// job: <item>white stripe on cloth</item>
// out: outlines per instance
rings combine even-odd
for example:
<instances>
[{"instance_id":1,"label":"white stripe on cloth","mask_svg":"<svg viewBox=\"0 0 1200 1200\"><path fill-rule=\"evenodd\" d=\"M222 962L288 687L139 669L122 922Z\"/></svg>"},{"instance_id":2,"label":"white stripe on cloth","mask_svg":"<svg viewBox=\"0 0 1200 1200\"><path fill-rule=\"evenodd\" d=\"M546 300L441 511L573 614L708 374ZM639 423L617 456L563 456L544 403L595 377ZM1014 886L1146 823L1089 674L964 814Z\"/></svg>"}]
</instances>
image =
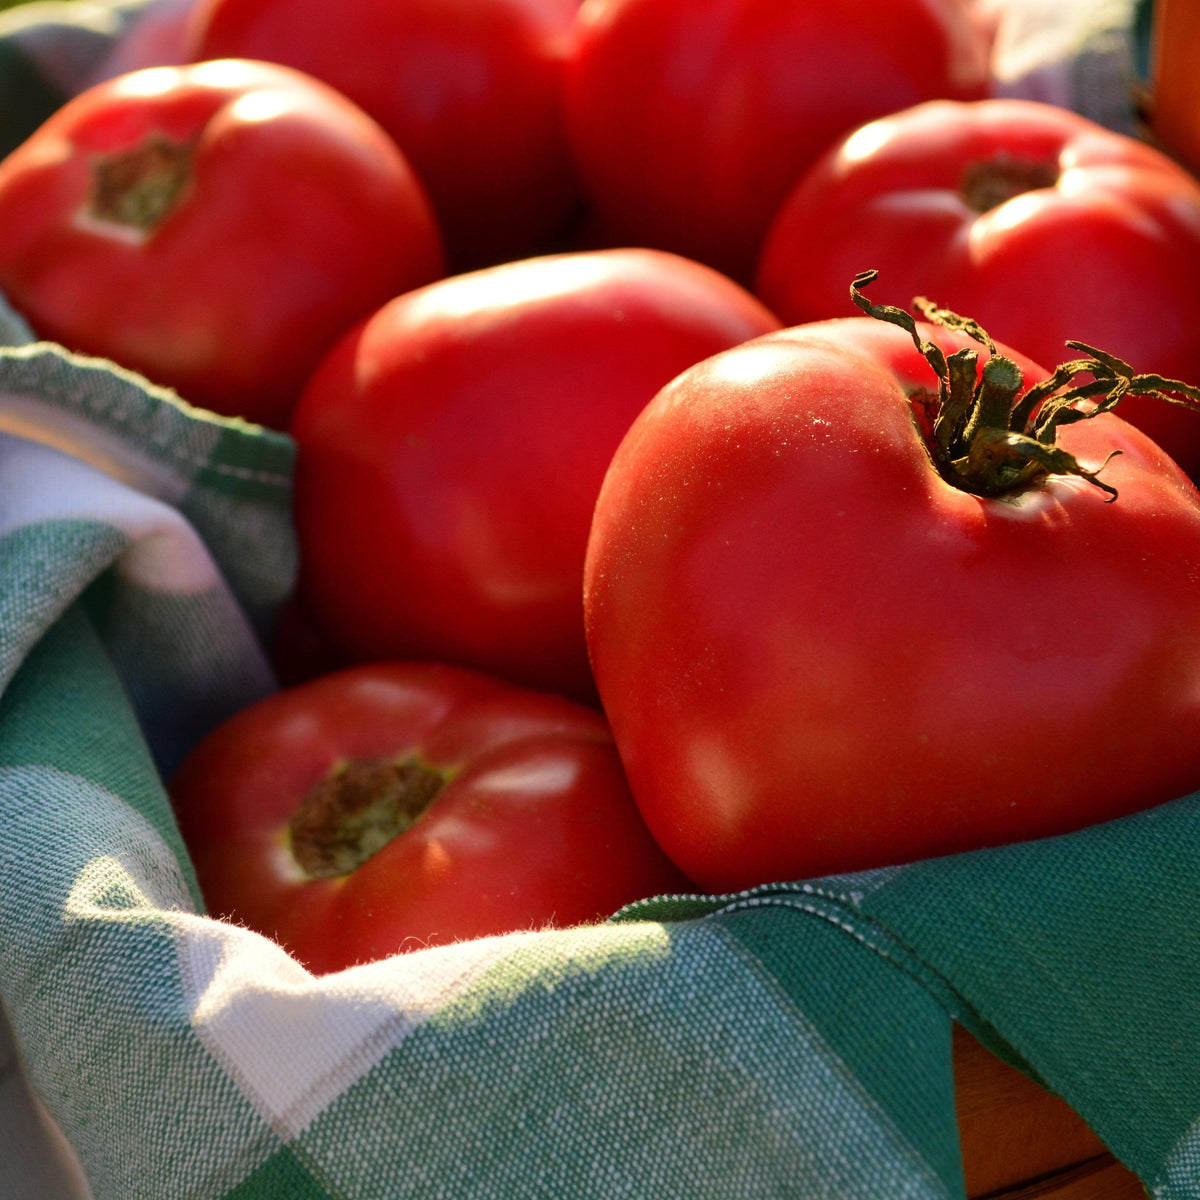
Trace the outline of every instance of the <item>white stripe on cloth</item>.
<instances>
[{"instance_id":1,"label":"white stripe on cloth","mask_svg":"<svg viewBox=\"0 0 1200 1200\"><path fill-rule=\"evenodd\" d=\"M267 1123L284 1140L292 1140L333 1101L427 1019L465 991L490 967L512 951L514 936L459 943L360 966L332 975L314 977L275 943L250 931L208 919L178 914L172 917L177 931L182 984L195 1032Z\"/></svg>"},{"instance_id":2,"label":"white stripe on cloth","mask_svg":"<svg viewBox=\"0 0 1200 1200\"><path fill-rule=\"evenodd\" d=\"M176 509L109 476L102 470L61 451L16 437L0 435L0 536L26 525L58 519L73 519L105 523L126 533L134 544L121 560L120 569L129 580L149 590L181 594L205 591L217 586L221 578L202 540Z\"/></svg>"},{"instance_id":3,"label":"white stripe on cloth","mask_svg":"<svg viewBox=\"0 0 1200 1200\"><path fill-rule=\"evenodd\" d=\"M22 1068L7 1020L0 1009L0 1195L6 1200L92 1200L92 1195L73 1150L31 1088Z\"/></svg>"}]
</instances>

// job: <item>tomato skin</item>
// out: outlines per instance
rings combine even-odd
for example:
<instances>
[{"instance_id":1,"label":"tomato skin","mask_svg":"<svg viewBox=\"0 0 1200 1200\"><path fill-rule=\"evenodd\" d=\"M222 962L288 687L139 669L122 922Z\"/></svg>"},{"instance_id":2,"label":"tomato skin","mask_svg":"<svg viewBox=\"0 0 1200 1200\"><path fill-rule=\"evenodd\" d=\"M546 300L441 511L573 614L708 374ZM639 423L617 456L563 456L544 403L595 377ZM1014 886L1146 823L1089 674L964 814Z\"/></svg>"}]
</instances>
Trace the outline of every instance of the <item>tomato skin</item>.
<instances>
[{"instance_id":1,"label":"tomato skin","mask_svg":"<svg viewBox=\"0 0 1200 1200\"><path fill-rule=\"evenodd\" d=\"M330 5L326 0L198 0L186 35L187 54L194 59L237 57L282 62L329 83L369 112L396 140L428 189L456 272L533 252L560 229L578 199L563 122L562 73L571 46L578 0L357 0Z\"/></svg>"},{"instance_id":2,"label":"tomato skin","mask_svg":"<svg viewBox=\"0 0 1200 1200\"><path fill-rule=\"evenodd\" d=\"M0 287L41 336L85 353L106 357L179 391L188 402L281 428L305 378L333 341L390 295L437 279L444 270L439 237L424 194L402 155L377 125L335 92L286 68L261 63L227 61L136 72L97 86L71 100L0 164ZM95 158L131 152L156 136L192 146L188 179L175 204L146 235L91 216Z\"/></svg>"},{"instance_id":3,"label":"tomato skin","mask_svg":"<svg viewBox=\"0 0 1200 1200\"><path fill-rule=\"evenodd\" d=\"M898 304L924 294L945 308L972 315L995 337L1048 364L1070 357L1064 342L1078 339L1129 360L1137 369L1191 382L1200 380L1200 292L1200 184L1176 163L1144 143L1103 128L1075 113L1031 101L996 99L967 104L933 102L876 121L829 151L804 177L781 208L763 247L755 290L790 324L849 314L846 282L858 269L876 268ZM1122 405L1121 414L1155 438L1193 478L1200 474L1200 417L1179 407L1135 396ZM986 212L974 207L965 180L985 166L1007 161L1039 166L1047 175Z\"/></svg>"},{"instance_id":4,"label":"tomato skin","mask_svg":"<svg viewBox=\"0 0 1200 1200\"><path fill-rule=\"evenodd\" d=\"M274 938L314 973L326 973L414 948L551 924L560 927L603 918L634 898L691 886L654 844L637 813L604 720L599 714L558 697L524 691L475 673L432 664L380 663L347 669L281 692L238 713L197 746L171 782L171 794L208 908ZM292 814L315 784L340 761L406 758L411 755L450 775L441 793L417 821L346 876L310 880L292 857L286 828Z\"/></svg>"},{"instance_id":5,"label":"tomato skin","mask_svg":"<svg viewBox=\"0 0 1200 1200\"><path fill-rule=\"evenodd\" d=\"M936 382L904 332L862 317L786 329L714 357L679 376L645 409L618 449L598 500L585 571L585 621L598 688L641 810L659 843L691 878L711 890L860 869L1069 831L1184 794L1200 785L1200 639L1200 496L1181 471L1134 427L1109 414L1061 429L1058 443L1095 468L1117 448L1101 477L1120 491L1113 504L1086 480L1052 476L1017 501L973 497L935 473L905 397ZM920 326L948 352L967 344L962 337ZM1046 372L1016 355L1030 384Z\"/></svg>"},{"instance_id":6,"label":"tomato skin","mask_svg":"<svg viewBox=\"0 0 1200 1200\"><path fill-rule=\"evenodd\" d=\"M747 282L752 277L754 258L769 221L797 178L831 142L865 121L936 96L980 99L988 90L988 42L964 6L952 0L616 0L585 0L579 15L579 43L567 76L567 125L585 189L614 243L658 246L695 258Z\"/></svg>"},{"instance_id":7,"label":"tomato skin","mask_svg":"<svg viewBox=\"0 0 1200 1200\"><path fill-rule=\"evenodd\" d=\"M290 427L299 447L295 505L305 600L318 626L354 660L414 656L472 666L524 684L587 699L594 695L583 636L581 594L583 557L592 510L610 456L639 409L674 375L702 358L779 326L774 317L739 286L705 267L656 251L625 250L546 256L452 278L397 298L343 339L310 381Z\"/></svg>"}]
</instances>

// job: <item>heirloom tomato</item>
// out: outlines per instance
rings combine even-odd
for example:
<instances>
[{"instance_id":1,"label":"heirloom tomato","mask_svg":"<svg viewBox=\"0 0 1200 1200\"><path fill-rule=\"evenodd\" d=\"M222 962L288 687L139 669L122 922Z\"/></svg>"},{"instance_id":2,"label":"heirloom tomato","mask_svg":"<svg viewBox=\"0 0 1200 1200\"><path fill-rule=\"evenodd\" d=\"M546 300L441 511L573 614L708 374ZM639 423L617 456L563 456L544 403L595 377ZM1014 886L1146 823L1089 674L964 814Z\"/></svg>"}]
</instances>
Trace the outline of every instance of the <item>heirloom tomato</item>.
<instances>
[{"instance_id":1,"label":"heirloom tomato","mask_svg":"<svg viewBox=\"0 0 1200 1200\"><path fill-rule=\"evenodd\" d=\"M1000 346L994 354L958 329L914 324L897 309L868 306L873 315L787 328L710 358L678 376L642 412L617 451L599 496L586 562L584 611L597 684L639 806L661 846L696 883L712 890L865 868L1073 830L1187 793L1200 785L1200 492L1156 444L1110 411L1101 395L1157 388L1112 357L1086 353L1055 376ZM927 317L956 322L922 305Z\"/></svg>"},{"instance_id":2,"label":"heirloom tomato","mask_svg":"<svg viewBox=\"0 0 1200 1200\"><path fill-rule=\"evenodd\" d=\"M583 699L593 697L582 624L582 568L591 513L609 458L634 417L664 383L702 358L779 326L773 316L741 287L706 267L666 253L633 249L545 256L449 278L393 300L344 338L320 366L303 394L290 427L298 445L295 512L300 546L303 599L316 623L335 644L357 661L399 657L449 661Z\"/></svg>"},{"instance_id":3,"label":"heirloom tomato","mask_svg":"<svg viewBox=\"0 0 1200 1200\"><path fill-rule=\"evenodd\" d=\"M279 427L315 362L339 335L397 291L425 284L443 274L440 240L426 197L404 157L375 121L325 85L279 65L231 61L137 71L94 86L71 100L0 164L0 287L41 336L88 354L110 358L210 409Z\"/></svg>"},{"instance_id":4,"label":"heirloom tomato","mask_svg":"<svg viewBox=\"0 0 1200 1200\"><path fill-rule=\"evenodd\" d=\"M567 74L567 123L582 178L602 228L620 244L652 245L688 255L748 282L761 238L772 216L801 173L831 142L868 120L931 98L981 99L989 90L988 40L962 0L586 0L579 11L580 37Z\"/></svg>"},{"instance_id":5,"label":"heirloom tomato","mask_svg":"<svg viewBox=\"0 0 1200 1200\"><path fill-rule=\"evenodd\" d=\"M598 713L558 697L525 691L472 672L428 664L388 663L349 668L278 693L245 709L213 731L195 748L171 782L171 795L208 910L274 938L311 970L321 974L419 947L549 925L562 927L603 918L633 899L690 886L651 840L632 799L607 727Z\"/></svg>"},{"instance_id":6,"label":"heirloom tomato","mask_svg":"<svg viewBox=\"0 0 1200 1200\"><path fill-rule=\"evenodd\" d=\"M897 295L928 295L949 309L969 313L992 335L1050 366L1063 356L1067 339L1083 340L1136 363L1139 370L1200 382L1200 183L1158 150L1063 109L1030 101L996 99L972 103L932 102L869 124L830 150L797 186L778 213L762 251L756 289L788 325L847 313L845 280L864 267L877 268ZM1149 433L1194 477L1200 474L1200 420L1180 407L1133 396L1122 404L1121 415Z\"/></svg>"},{"instance_id":7,"label":"heirloom tomato","mask_svg":"<svg viewBox=\"0 0 1200 1200\"><path fill-rule=\"evenodd\" d=\"M264 59L298 68L336 87L379 121L401 147L428 189L456 272L539 250L571 213L578 197L563 123L562 73L572 42L578 0L292 0L197 0L187 38L188 53L195 59L230 57Z\"/></svg>"}]
</instances>

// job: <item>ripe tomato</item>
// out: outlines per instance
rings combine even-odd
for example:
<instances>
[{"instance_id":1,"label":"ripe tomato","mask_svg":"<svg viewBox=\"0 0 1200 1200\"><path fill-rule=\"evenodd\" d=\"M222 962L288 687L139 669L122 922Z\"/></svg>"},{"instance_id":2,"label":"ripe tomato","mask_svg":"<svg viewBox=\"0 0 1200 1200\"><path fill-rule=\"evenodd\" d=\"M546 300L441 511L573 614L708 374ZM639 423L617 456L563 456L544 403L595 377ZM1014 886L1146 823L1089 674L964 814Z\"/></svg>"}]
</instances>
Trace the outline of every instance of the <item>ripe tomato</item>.
<instances>
[{"instance_id":1,"label":"ripe tomato","mask_svg":"<svg viewBox=\"0 0 1200 1200\"><path fill-rule=\"evenodd\" d=\"M280 62L302 70L336 87L378 120L402 148L429 191L456 272L529 253L558 231L578 199L562 117L562 70L571 45L578 0L309 0L197 0L186 41L193 59L236 57Z\"/></svg>"},{"instance_id":2,"label":"ripe tomato","mask_svg":"<svg viewBox=\"0 0 1200 1200\"><path fill-rule=\"evenodd\" d=\"M641 407L675 374L703 358L779 325L744 289L708 268L659 251L623 250L546 256L452 277L395 299L341 341L307 386L290 428L298 444L296 511L305 601L319 627L356 660L412 656L473 666L516 681L585 698L593 695L582 625L582 567L592 508L610 456Z\"/></svg>"},{"instance_id":3,"label":"ripe tomato","mask_svg":"<svg viewBox=\"0 0 1200 1200\"><path fill-rule=\"evenodd\" d=\"M858 869L1073 830L1200 787L1200 493L1152 441L1108 411L1058 429L1058 447L1035 449L1003 427L1020 370L1031 383L1046 373L1015 353L988 360L981 425L965 429L977 365L961 354L950 360L944 423L930 424L939 403L938 380L905 331L869 318L847 318L787 329L713 357L674 379L641 414L615 455L597 504L584 575L587 630L598 687L638 803L656 840L688 875L709 890ZM972 346L964 334L921 324L918 333L950 352ZM1065 450L1091 475L1068 475Z\"/></svg>"},{"instance_id":4,"label":"ripe tomato","mask_svg":"<svg viewBox=\"0 0 1200 1200\"><path fill-rule=\"evenodd\" d=\"M620 244L650 245L680 252L748 281L759 244L772 216L803 170L835 139L868 120L934 97L981 99L989 87L988 40L960 0L586 0L579 12L579 43L568 73L567 100L568 126L584 183L610 236Z\"/></svg>"},{"instance_id":5,"label":"ripe tomato","mask_svg":"<svg viewBox=\"0 0 1200 1200\"><path fill-rule=\"evenodd\" d=\"M524 691L477 674L436 665L388 663L348 669L276 694L233 716L197 746L172 781L171 794L209 912L235 919L277 940L312 971L320 974L423 946L547 925L561 927L602 918L633 899L690 886L654 844L637 813L603 717L561 698Z\"/></svg>"},{"instance_id":6,"label":"ripe tomato","mask_svg":"<svg viewBox=\"0 0 1200 1200\"><path fill-rule=\"evenodd\" d=\"M877 268L897 296L930 295L944 306L973 316L993 335L1047 365L1061 359L1067 339L1083 340L1168 377L1200 382L1200 184L1166 156L1135 139L1111 132L1072 112L1032 101L990 100L969 104L934 102L871 123L835 147L809 172L783 205L762 251L756 290L790 324L848 314L845 280L863 268ZM1120 413L1152 436L1193 476L1200 476L1200 420L1180 407L1133 397Z\"/></svg>"},{"instance_id":7,"label":"ripe tomato","mask_svg":"<svg viewBox=\"0 0 1200 1200\"><path fill-rule=\"evenodd\" d=\"M226 61L135 72L93 87L66 104L0 164L0 287L41 336L82 352L107 357L177 390L190 402L271 425L281 426L304 380L328 346L352 324L398 291L428 283L443 272L439 239L425 196L401 153L377 125L333 90L286 68L267 64Z\"/></svg>"}]
</instances>

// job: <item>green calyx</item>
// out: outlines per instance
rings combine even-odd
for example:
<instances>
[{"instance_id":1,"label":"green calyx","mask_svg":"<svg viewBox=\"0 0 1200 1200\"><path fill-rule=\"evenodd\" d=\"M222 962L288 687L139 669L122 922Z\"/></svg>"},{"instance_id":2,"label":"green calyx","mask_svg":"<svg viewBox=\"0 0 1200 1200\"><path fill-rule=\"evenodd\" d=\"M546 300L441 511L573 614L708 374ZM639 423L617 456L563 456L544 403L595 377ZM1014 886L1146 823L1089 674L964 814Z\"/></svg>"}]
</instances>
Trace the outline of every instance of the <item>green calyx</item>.
<instances>
[{"instance_id":1,"label":"green calyx","mask_svg":"<svg viewBox=\"0 0 1200 1200\"><path fill-rule=\"evenodd\" d=\"M291 853L300 867L311 880L347 875L398 835L410 827L437 797L446 782L443 775L413 758L398 760L350 760L340 763L315 786L293 814L289 826Z\"/></svg>"},{"instance_id":2,"label":"green calyx","mask_svg":"<svg viewBox=\"0 0 1200 1200\"><path fill-rule=\"evenodd\" d=\"M121 227L147 237L179 202L190 186L194 148L192 144L175 142L160 133L153 133L140 144L128 150L96 158L92 165L93 186L88 210L94 220Z\"/></svg>"},{"instance_id":3,"label":"green calyx","mask_svg":"<svg viewBox=\"0 0 1200 1200\"><path fill-rule=\"evenodd\" d=\"M987 212L1015 197L1030 191L1054 187L1061 172L1057 162L1026 158L1008 154L998 154L988 159L973 161L965 168L959 182L959 196L977 213Z\"/></svg>"},{"instance_id":4,"label":"green calyx","mask_svg":"<svg viewBox=\"0 0 1200 1200\"><path fill-rule=\"evenodd\" d=\"M851 283L851 299L866 315L903 327L939 379L938 394L913 397L914 414L934 466L945 481L970 494L997 498L1023 493L1051 475L1078 476L1116 500L1117 492L1097 476L1118 450L1092 471L1055 443L1058 428L1111 410L1127 395L1151 395L1168 402L1200 410L1200 388L1152 374L1137 375L1123 360L1079 341L1065 344L1086 356L1060 364L1048 378L1022 392L1025 379L1014 361L996 351L995 343L975 321L943 309L918 296L912 304L925 321L963 333L987 349L990 356L980 370L978 351L968 347L947 356L937 345L922 338L914 317L901 308L870 303L860 290L877 279L878 271L862 271Z\"/></svg>"}]
</instances>

